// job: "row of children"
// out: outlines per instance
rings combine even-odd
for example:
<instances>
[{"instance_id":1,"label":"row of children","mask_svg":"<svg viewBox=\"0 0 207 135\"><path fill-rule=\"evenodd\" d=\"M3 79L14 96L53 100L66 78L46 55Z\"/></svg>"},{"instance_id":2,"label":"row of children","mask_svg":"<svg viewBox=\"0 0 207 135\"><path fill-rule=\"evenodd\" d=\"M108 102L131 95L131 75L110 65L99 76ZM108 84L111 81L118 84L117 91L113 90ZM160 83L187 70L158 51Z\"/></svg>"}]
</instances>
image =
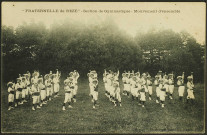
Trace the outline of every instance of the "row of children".
<instances>
[{"instance_id":1,"label":"row of children","mask_svg":"<svg viewBox=\"0 0 207 135\"><path fill-rule=\"evenodd\" d=\"M32 77L29 71L26 72L28 73L19 76L16 83L10 82L8 82L8 91L9 93L8 98L9 106L8 110L11 110L13 107L13 103L15 107L24 103L25 102L29 102L27 101L31 99L32 96L32 110L34 110L37 108L41 108L42 104L46 104L48 102L47 101L51 100L53 95L56 97L58 96L59 88L59 84L61 73L57 70L56 74L53 74L52 71L44 76L44 80L42 75L40 75L39 71L34 71L32 75Z\"/></svg>"},{"instance_id":2,"label":"row of children","mask_svg":"<svg viewBox=\"0 0 207 135\"><path fill-rule=\"evenodd\" d=\"M122 75L122 80L124 84L123 96L124 95L131 95L133 100L136 97L138 100L140 95L139 105L141 103L142 103L142 107L144 107L144 103L146 100L146 93L150 94L149 95L149 100L151 100L153 91L152 89L153 81L149 73L143 73L141 76L139 72L135 73L133 71L131 72L124 72ZM164 107L165 96L166 97L167 95L170 99L174 99L172 95L174 90L174 80L173 73L167 75L162 73L162 71L159 71L155 77L154 83L156 91L156 97L157 95L156 103L161 103L161 106ZM187 77L188 81L187 86L188 90L186 91L188 92L187 101L188 101L191 99L195 99L193 92L194 85L193 84L193 75L191 74L192 75ZM181 101L184 94L185 87L184 84L184 72L183 75L177 77L178 81L177 82L178 87L178 91L180 99Z\"/></svg>"},{"instance_id":3,"label":"row of children","mask_svg":"<svg viewBox=\"0 0 207 135\"><path fill-rule=\"evenodd\" d=\"M42 77L37 70L32 75L28 72L22 76L20 75L17 79L17 83L9 82L8 85L8 90L9 94L8 98L9 106L10 111L13 107L13 103L15 103L15 107L22 104L28 101L32 96L33 102L32 110L35 110L35 106L39 108L48 101L51 100L52 96L56 97L58 96L59 88L60 74L58 70L56 74L52 74L52 71L44 76L45 82ZM146 95L148 93L150 101L152 99L153 89L153 81L149 73L144 73L140 76L140 72L135 73L133 72L124 72L122 75L122 79L124 87L123 90L123 95L131 96L134 101L135 98L142 107L145 107ZM156 103L161 103L162 108L164 105L165 97L167 96L171 99L173 99L174 83L174 74L169 74L167 75L162 73L160 70L155 77L154 82L155 89L157 98L156 99ZM119 82L119 72L108 71L104 70L103 79L104 84L105 88L105 94L112 103L116 106L121 106L121 92ZM63 110L65 110L65 104L68 103L70 108L72 108L71 103L76 102L76 96L78 88L77 81L80 75L75 69L73 72L70 72L68 78L64 81L65 99L63 105ZM92 69L88 74L90 92L89 96L91 96L93 104L93 108L97 107L98 93L98 75L96 71ZM193 92L194 88L193 81L193 74L187 77L188 80L187 85L187 101L195 99ZM183 75L177 77L178 93L181 101L185 92L184 77L184 72ZM14 102L14 97L16 100Z\"/></svg>"},{"instance_id":4,"label":"row of children","mask_svg":"<svg viewBox=\"0 0 207 135\"><path fill-rule=\"evenodd\" d=\"M74 71L69 73L69 75L64 81L64 83L65 97L63 105L62 110L66 110L66 104L67 102L69 106L67 107L72 108L71 104L74 102L76 102L76 96L78 88L78 79L80 75L79 74L75 69Z\"/></svg>"},{"instance_id":5,"label":"row of children","mask_svg":"<svg viewBox=\"0 0 207 135\"><path fill-rule=\"evenodd\" d=\"M97 108L95 107L99 105L97 105L98 95L98 75L96 71L94 70L92 70L87 74L89 82L89 87L90 91L89 96L91 96L92 100L91 100L93 104L93 108Z\"/></svg>"},{"instance_id":6,"label":"row of children","mask_svg":"<svg viewBox=\"0 0 207 135\"><path fill-rule=\"evenodd\" d=\"M104 70L103 76L103 80L105 89L105 94L106 96L109 100L110 101L115 104L113 105L115 106L122 106L121 103L120 87L119 82L119 71L115 72L114 72L110 70L108 71Z\"/></svg>"}]
</instances>

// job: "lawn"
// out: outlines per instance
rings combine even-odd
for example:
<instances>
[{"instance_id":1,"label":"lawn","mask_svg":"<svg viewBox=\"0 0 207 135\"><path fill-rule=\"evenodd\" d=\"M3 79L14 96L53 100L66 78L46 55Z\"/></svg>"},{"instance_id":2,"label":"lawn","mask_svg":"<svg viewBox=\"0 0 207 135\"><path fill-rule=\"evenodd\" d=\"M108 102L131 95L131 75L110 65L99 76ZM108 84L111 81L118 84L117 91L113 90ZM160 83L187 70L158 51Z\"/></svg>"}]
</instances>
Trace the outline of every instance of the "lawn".
<instances>
[{"instance_id":1,"label":"lawn","mask_svg":"<svg viewBox=\"0 0 207 135\"><path fill-rule=\"evenodd\" d=\"M61 80L60 95L59 97L53 99L41 108L35 111L32 111L32 102L25 103L17 108L16 108L8 112L7 91L5 83L1 92L1 128L2 132L33 133L160 133L160 132L164 133L168 132L175 133L200 133L204 132L204 84L196 84L195 95L196 99L194 104L187 104L186 101L182 102L178 100L177 86L175 88L173 96L174 100L167 99L166 102L165 108L161 108L160 105L155 103L155 89L153 86L153 94L151 102L148 99L148 94L145 109L138 105L138 103L125 96L122 96L122 107L114 107L113 103L110 102L104 94L104 86L102 80L99 81L99 97L98 102L99 106L95 109L93 109L91 99L89 96L89 91L88 80L80 78L78 84L77 102L72 105L73 109L66 108L66 111L62 111L62 104L64 100L63 79ZM121 82L121 90L123 89L123 85ZM187 93L185 90L185 98Z\"/></svg>"}]
</instances>

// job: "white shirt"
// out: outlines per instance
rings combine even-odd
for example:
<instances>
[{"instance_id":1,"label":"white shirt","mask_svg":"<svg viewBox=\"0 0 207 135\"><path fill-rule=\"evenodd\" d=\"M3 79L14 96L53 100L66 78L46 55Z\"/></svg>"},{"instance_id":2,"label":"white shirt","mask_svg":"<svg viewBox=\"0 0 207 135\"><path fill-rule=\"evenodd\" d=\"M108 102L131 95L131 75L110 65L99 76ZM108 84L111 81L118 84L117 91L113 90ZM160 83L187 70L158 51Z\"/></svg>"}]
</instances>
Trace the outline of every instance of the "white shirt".
<instances>
[{"instance_id":1,"label":"white shirt","mask_svg":"<svg viewBox=\"0 0 207 135\"><path fill-rule=\"evenodd\" d=\"M158 80L155 80L154 83L156 85L158 85Z\"/></svg>"},{"instance_id":2,"label":"white shirt","mask_svg":"<svg viewBox=\"0 0 207 135\"><path fill-rule=\"evenodd\" d=\"M126 78L128 77L123 77L122 79L123 83L126 83Z\"/></svg>"},{"instance_id":3,"label":"white shirt","mask_svg":"<svg viewBox=\"0 0 207 135\"><path fill-rule=\"evenodd\" d=\"M171 86L174 82L172 79L169 79L169 83Z\"/></svg>"},{"instance_id":4,"label":"white shirt","mask_svg":"<svg viewBox=\"0 0 207 135\"><path fill-rule=\"evenodd\" d=\"M151 81L147 79L146 84L148 85L152 85L152 82Z\"/></svg>"},{"instance_id":5,"label":"white shirt","mask_svg":"<svg viewBox=\"0 0 207 135\"><path fill-rule=\"evenodd\" d=\"M194 88L194 84L190 82L187 82L187 88L192 90Z\"/></svg>"},{"instance_id":6,"label":"white shirt","mask_svg":"<svg viewBox=\"0 0 207 135\"><path fill-rule=\"evenodd\" d=\"M14 91L10 86L8 89L8 92Z\"/></svg>"},{"instance_id":7,"label":"white shirt","mask_svg":"<svg viewBox=\"0 0 207 135\"><path fill-rule=\"evenodd\" d=\"M32 90L31 88L32 92L39 92L39 91L38 87L35 87L35 85L32 85Z\"/></svg>"},{"instance_id":8,"label":"white shirt","mask_svg":"<svg viewBox=\"0 0 207 135\"><path fill-rule=\"evenodd\" d=\"M64 87L64 90L67 92L71 91L70 87L68 85Z\"/></svg>"},{"instance_id":9,"label":"white shirt","mask_svg":"<svg viewBox=\"0 0 207 135\"><path fill-rule=\"evenodd\" d=\"M132 79L130 83L132 88L135 88L136 82L133 80Z\"/></svg>"},{"instance_id":10,"label":"white shirt","mask_svg":"<svg viewBox=\"0 0 207 135\"><path fill-rule=\"evenodd\" d=\"M112 84L111 78L110 80L108 77L107 82L107 84L111 86Z\"/></svg>"},{"instance_id":11,"label":"white shirt","mask_svg":"<svg viewBox=\"0 0 207 135\"><path fill-rule=\"evenodd\" d=\"M58 84L59 83L59 79L57 78L53 78L53 82L54 84Z\"/></svg>"},{"instance_id":12,"label":"white shirt","mask_svg":"<svg viewBox=\"0 0 207 135\"><path fill-rule=\"evenodd\" d=\"M21 83L17 83L15 86L16 91L18 88L22 88L22 87Z\"/></svg>"}]
</instances>

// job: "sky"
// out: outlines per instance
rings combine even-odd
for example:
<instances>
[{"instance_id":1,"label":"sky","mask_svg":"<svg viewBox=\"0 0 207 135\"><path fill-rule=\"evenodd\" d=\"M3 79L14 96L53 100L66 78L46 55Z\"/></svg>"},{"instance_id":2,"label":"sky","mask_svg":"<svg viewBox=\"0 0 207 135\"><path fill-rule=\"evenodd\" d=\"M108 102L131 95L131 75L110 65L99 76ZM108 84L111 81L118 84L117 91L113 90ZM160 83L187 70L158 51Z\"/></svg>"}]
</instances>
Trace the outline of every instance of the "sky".
<instances>
[{"instance_id":1,"label":"sky","mask_svg":"<svg viewBox=\"0 0 207 135\"><path fill-rule=\"evenodd\" d=\"M75 2L2 2L2 25L17 27L24 22L29 23L33 21L37 23L42 22L49 28L52 23L57 22L61 22L67 19L79 22L86 24L94 24L102 22L107 19L111 19L117 24L119 28L125 31L129 34L133 36L140 32L145 32L151 28L166 29L171 29L176 32L186 31L192 35L196 39L198 43L205 44L206 16L206 4L203 2L138 2ZM29 12L36 9L45 9L54 10L59 12ZM121 10L129 13L109 13L108 10L119 11ZM164 13L164 11L174 11L174 13ZM77 12L66 12L66 10L75 11ZM94 12L89 12L88 10L92 10ZM141 12L133 12L136 10ZM65 12L60 12L61 9ZM104 12L100 12L101 9ZM153 11L150 13L146 12Z\"/></svg>"}]
</instances>

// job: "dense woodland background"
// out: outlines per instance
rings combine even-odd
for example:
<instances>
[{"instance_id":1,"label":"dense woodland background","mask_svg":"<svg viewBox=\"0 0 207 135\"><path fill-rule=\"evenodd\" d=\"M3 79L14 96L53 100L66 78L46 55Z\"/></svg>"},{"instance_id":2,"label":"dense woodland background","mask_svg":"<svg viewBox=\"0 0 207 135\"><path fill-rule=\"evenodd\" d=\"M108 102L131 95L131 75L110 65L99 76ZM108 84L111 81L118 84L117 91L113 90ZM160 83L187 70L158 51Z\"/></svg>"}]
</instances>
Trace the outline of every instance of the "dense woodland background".
<instances>
[{"instance_id":1,"label":"dense woodland background","mask_svg":"<svg viewBox=\"0 0 207 135\"><path fill-rule=\"evenodd\" d=\"M184 31L177 33L169 29L160 29L152 28L146 32L137 31L137 35L133 37L129 35L114 23L110 21L104 21L98 24L86 25L79 22L66 21L61 23L55 23L48 28L42 23L25 23L19 26L15 29L9 26L2 26L2 38L1 47L2 51L1 55L2 59L2 66L1 70L3 81L15 80L18 75L26 72L27 71L39 70L41 74L49 73L50 70L54 71L57 67L63 74L67 74L74 69L78 70L82 77L87 77L86 74L89 70L96 69L101 75L105 69L118 70L122 72L125 70L133 70L143 72L149 72L153 77L159 69L168 73L173 71L177 77L177 75L181 75L184 70L186 75L190 75L190 72L194 72L194 82L204 82L204 49L205 45L200 44L188 33Z\"/></svg>"}]
</instances>

